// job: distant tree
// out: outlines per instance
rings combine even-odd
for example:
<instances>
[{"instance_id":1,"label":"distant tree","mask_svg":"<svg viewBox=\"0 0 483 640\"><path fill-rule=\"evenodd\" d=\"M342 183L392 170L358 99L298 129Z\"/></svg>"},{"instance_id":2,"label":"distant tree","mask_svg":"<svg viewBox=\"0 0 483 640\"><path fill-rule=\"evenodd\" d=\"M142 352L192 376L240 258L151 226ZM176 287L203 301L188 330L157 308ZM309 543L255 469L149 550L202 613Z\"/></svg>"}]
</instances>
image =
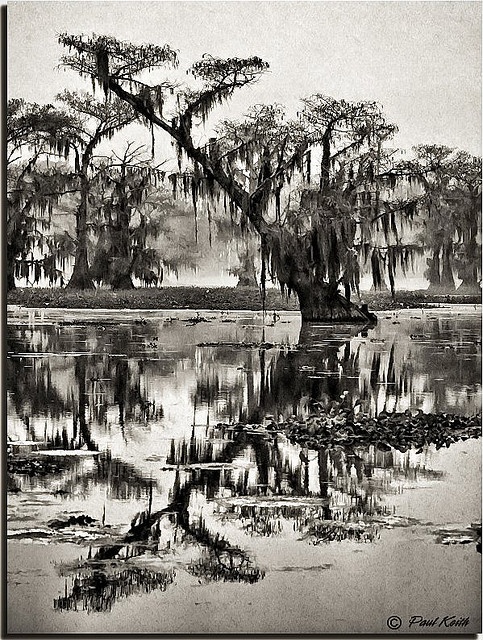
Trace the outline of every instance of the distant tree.
<instances>
[{"instance_id":1,"label":"distant tree","mask_svg":"<svg viewBox=\"0 0 483 640\"><path fill-rule=\"evenodd\" d=\"M162 264L162 274L172 274L178 279L181 270L197 271L202 254L203 247L193 234L192 224L193 210L184 200L173 198L171 193L159 187L155 189L152 188L147 203L152 209L152 217L157 223L159 230L153 243Z\"/></svg>"},{"instance_id":2,"label":"distant tree","mask_svg":"<svg viewBox=\"0 0 483 640\"><path fill-rule=\"evenodd\" d=\"M247 241L244 247L238 249L238 265L230 269L230 273L238 278L237 287L257 287L258 285L256 266L257 255L252 244Z\"/></svg>"},{"instance_id":3,"label":"distant tree","mask_svg":"<svg viewBox=\"0 0 483 640\"><path fill-rule=\"evenodd\" d=\"M454 204L457 211L455 223L456 230L455 253L455 264L458 276L462 281L458 289L461 293L482 293L480 288L482 255L481 246L481 202L482 173L481 158L475 157L463 151L458 151L451 162L451 170L453 174L453 190Z\"/></svg>"},{"instance_id":4,"label":"distant tree","mask_svg":"<svg viewBox=\"0 0 483 640\"><path fill-rule=\"evenodd\" d=\"M67 158L72 144L76 144L78 133L76 119L64 111L53 106L28 103L20 99L10 99L7 104L6 133L6 268L7 291L15 288L16 277L39 282L42 277L47 278L51 284L62 279L62 272L57 268L59 260L64 260L69 250L61 234L53 233L51 227L53 209L65 193L76 191L78 185L76 176L66 164L58 161Z\"/></svg>"},{"instance_id":5,"label":"distant tree","mask_svg":"<svg viewBox=\"0 0 483 640\"><path fill-rule=\"evenodd\" d=\"M232 255L236 252L236 263L231 265L228 271L230 274L238 278L237 287L248 287L255 288L259 286L260 250L260 241L258 235L252 231L234 224L232 220L224 215L215 216L214 223L215 234L214 241L216 245L220 244L223 248L223 253L225 261L232 261Z\"/></svg>"},{"instance_id":6,"label":"distant tree","mask_svg":"<svg viewBox=\"0 0 483 640\"><path fill-rule=\"evenodd\" d=\"M91 94L65 91L57 97L79 121L78 144L72 148L75 155L75 166L79 181L79 190L80 198L76 213L75 260L73 272L66 287L76 289L94 289L94 284L89 274L88 253L90 192L91 181L93 178L93 160L94 152L101 142L112 138L116 132L135 121L136 115L131 108L118 98L98 100Z\"/></svg>"},{"instance_id":7,"label":"distant tree","mask_svg":"<svg viewBox=\"0 0 483 640\"><path fill-rule=\"evenodd\" d=\"M147 284L159 284L162 280L162 267L161 258L155 249L149 243L157 238L162 231L157 208L159 202L152 198L152 191L163 178L164 172L143 157L142 148L129 143L123 155L104 159L96 170L96 185L103 190L96 207L98 215L96 226L98 237L90 273L94 280L110 285L114 289L132 289L134 286L132 278L137 278Z\"/></svg>"},{"instance_id":8,"label":"distant tree","mask_svg":"<svg viewBox=\"0 0 483 640\"><path fill-rule=\"evenodd\" d=\"M455 290L454 269L462 279L461 290L468 292L479 292L479 275L481 271L481 245L477 242L481 226L481 159L442 145L420 145L415 148L415 158L401 163L393 169L399 178L403 177L412 185L413 195L413 203L417 211L420 230L419 236L421 244L431 253L427 260L428 268L426 272L430 291L450 291Z\"/></svg>"}]
</instances>

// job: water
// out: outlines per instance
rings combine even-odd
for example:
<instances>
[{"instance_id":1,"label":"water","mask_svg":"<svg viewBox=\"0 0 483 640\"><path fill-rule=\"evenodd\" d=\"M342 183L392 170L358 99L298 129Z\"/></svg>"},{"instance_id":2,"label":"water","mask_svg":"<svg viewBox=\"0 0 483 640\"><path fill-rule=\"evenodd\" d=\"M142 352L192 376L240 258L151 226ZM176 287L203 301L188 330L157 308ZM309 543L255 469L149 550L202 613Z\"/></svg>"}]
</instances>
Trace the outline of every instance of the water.
<instances>
[{"instance_id":1,"label":"water","mask_svg":"<svg viewBox=\"0 0 483 640\"><path fill-rule=\"evenodd\" d=\"M401 631L422 632L411 616L439 620L424 632L477 632L480 626L480 560L475 523L480 522L480 439L458 439L448 447L392 448L373 444L308 448L258 425L310 416L314 400L327 410L351 406L366 417L407 410L471 416L481 412L481 336L479 307L383 312L376 327L360 333L360 327L314 327L308 332L293 313L268 314L265 330L258 313L30 310L11 309L8 314L6 380L9 446L7 518L8 550L8 631L14 633L120 632L387 633L389 616L401 617Z\"/></svg>"}]
</instances>

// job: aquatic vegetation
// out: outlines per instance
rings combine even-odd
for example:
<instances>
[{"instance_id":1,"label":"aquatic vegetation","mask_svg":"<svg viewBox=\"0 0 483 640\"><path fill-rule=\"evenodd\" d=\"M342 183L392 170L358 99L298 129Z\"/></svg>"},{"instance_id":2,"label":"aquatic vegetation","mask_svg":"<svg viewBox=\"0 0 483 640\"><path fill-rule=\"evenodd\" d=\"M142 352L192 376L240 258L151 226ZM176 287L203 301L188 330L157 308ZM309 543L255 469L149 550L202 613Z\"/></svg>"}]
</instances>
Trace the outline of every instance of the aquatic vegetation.
<instances>
[{"instance_id":1,"label":"aquatic vegetation","mask_svg":"<svg viewBox=\"0 0 483 640\"><path fill-rule=\"evenodd\" d=\"M39 460L35 457L20 457L12 455L9 455L7 459L7 477L11 479L14 474L33 476L45 476L52 474L59 473L68 466L69 462L65 460L59 459L52 460L47 457Z\"/></svg>"},{"instance_id":2,"label":"aquatic vegetation","mask_svg":"<svg viewBox=\"0 0 483 640\"><path fill-rule=\"evenodd\" d=\"M481 436L481 415L463 416L444 413L402 412L382 412L376 417L362 414L356 415L349 409L327 410L320 406L314 406L315 410L307 419L301 419L294 416L285 421L278 423L272 421L266 425L238 423L232 425L219 423L216 427L272 435L278 432L284 433L291 442L312 449L339 447L361 447L372 445L383 451L388 451L392 448L405 452L414 447L420 453L424 446L434 444L438 449L458 441Z\"/></svg>"},{"instance_id":3,"label":"aquatic vegetation","mask_svg":"<svg viewBox=\"0 0 483 640\"><path fill-rule=\"evenodd\" d=\"M482 531L481 522L473 523L464 529L452 527L444 527L433 532L436 537L436 542L443 545L459 545L476 544L476 550L481 554L481 537Z\"/></svg>"},{"instance_id":4,"label":"aquatic vegetation","mask_svg":"<svg viewBox=\"0 0 483 640\"><path fill-rule=\"evenodd\" d=\"M288 345L276 344L269 342L247 342L243 341L241 342L212 342L200 343L196 346L201 347L227 347L245 349L251 349L253 348L260 349L284 348Z\"/></svg>"},{"instance_id":5,"label":"aquatic vegetation","mask_svg":"<svg viewBox=\"0 0 483 640\"><path fill-rule=\"evenodd\" d=\"M481 436L481 416L461 416L444 413L434 414L419 411L414 414L409 411L403 412L381 412L376 418L367 415L355 416L351 410L341 410L335 415L327 414L322 408L316 413L303 421L291 418L283 428L290 440L312 449L330 446L356 447L374 444L381 450L388 450L392 447L402 452L415 447L419 453L424 446L434 444L437 449L468 438L477 438Z\"/></svg>"},{"instance_id":6,"label":"aquatic vegetation","mask_svg":"<svg viewBox=\"0 0 483 640\"><path fill-rule=\"evenodd\" d=\"M323 543L336 542L347 540L364 543L369 542L373 542L380 537L379 529L375 524L361 521L355 522L341 522L330 520L316 520L311 523L302 539L309 539L311 543L315 545Z\"/></svg>"},{"instance_id":7,"label":"aquatic vegetation","mask_svg":"<svg viewBox=\"0 0 483 640\"><path fill-rule=\"evenodd\" d=\"M339 326L313 326L303 331L292 321L264 330L261 314L232 314L238 321L225 325L214 313L200 313L212 322L184 323L197 315L192 309L177 314L177 321L165 324L166 314L135 311L120 313L117 324L104 312L85 313L74 325L75 315L52 310L38 319L38 312L25 312L18 325L9 326L7 381L10 451L8 457L8 543L23 567L30 555L49 558L49 600L35 582L36 596L61 624L61 611L80 621L102 615L108 623L126 610L152 600L181 600L188 585L204 604L215 590L258 595L290 577L299 583L324 577L326 585L345 579L343 566L360 567L358 561L368 557L384 558L389 548L396 562L405 563L396 550L400 540L424 554L427 549L452 563L460 555L477 559L478 532L464 525L480 517L472 499L462 506L462 522L449 520L447 500L461 504L459 483L478 456L480 428L478 312L441 311L398 314L400 327L385 320L365 334ZM150 361L145 354L155 343L159 353ZM198 349L200 341L213 341L214 346ZM451 464L459 464L456 480ZM371 576L383 570L374 565Z\"/></svg>"},{"instance_id":8,"label":"aquatic vegetation","mask_svg":"<svg viewBox=\"0 0 483 640\"><path fill-rule=\"evenodd\" d=\"M96 524L97 522L95 519L85 514L78 515L80 516L71 515L68 517L61 519L56 518L56 519L51 520L47 523L50 528L58 530L77 525L82 526L88 526Z\"/></svg>"}]
</instances>

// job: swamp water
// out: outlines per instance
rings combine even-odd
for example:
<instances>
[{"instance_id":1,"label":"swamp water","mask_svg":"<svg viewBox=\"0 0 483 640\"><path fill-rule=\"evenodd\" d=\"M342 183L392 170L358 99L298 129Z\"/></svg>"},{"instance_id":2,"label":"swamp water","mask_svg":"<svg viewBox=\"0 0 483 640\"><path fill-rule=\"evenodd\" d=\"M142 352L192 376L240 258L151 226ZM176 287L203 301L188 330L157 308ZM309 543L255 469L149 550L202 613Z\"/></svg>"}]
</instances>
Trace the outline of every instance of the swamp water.
<instances>
[{"instance_id":1,"label":"swamp water","mask_svg":"<svg viewBox=\"0 0 483 640\"><path fill-rule=\"evenodd\" d=\"M358 327L331 326L301 330L299 316L290 313L268 314L264 331L261 313L34 310L9 308L7 322L6 365L8 452L7 543L7 625L9 633L190 633L310 633L477 632L481 627L478 525L480 521L481 440L464 431L444 443L393 447L381 442L359 442L340 429L340 442L308 447L273 424L309 417L316 406L337 417L343 408L368 417L403 411L472 416L481 412L481 309L472 306L380 313L377 327L361 332Z\"/></svg>"}]
</instances>

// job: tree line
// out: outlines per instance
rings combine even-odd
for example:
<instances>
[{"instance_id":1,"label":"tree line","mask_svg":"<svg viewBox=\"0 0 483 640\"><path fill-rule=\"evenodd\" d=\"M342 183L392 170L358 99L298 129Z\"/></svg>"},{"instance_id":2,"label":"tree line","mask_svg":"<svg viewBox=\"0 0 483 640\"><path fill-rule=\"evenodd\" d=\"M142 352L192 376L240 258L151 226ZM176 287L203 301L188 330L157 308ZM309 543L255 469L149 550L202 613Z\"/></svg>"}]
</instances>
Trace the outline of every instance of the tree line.
<instances>
[{"instance_id":1,"label":"tree line","mask_svg":"<svg viewBox=\"0 0 483 640\"><path fill-rule=\"evenodd\" d=\"M297 293L303 319L367 320L367 312L350 301L365 271L370 271L376 290L388 282L394 295L396 275L409 269L415 258L425 256L430 290L455 290L455 274L461 281L461 292L480 292L481 158L438 144L417 145L408 160L390 145L397 128L374 101L350 102L318 94L304 98L295 119L279 104L256 105L241 119L223 119L206 131L207 121L219 105L226 105L243 88L261 80L269 65L258 57L222 59L206 55L188 69L188 78L178 67L177 53L167 46L136 45L105 36L61 35L58 41L68 50L60 64L92 82L92 92L62 92L54 105L29 104L20 99L9 99L7 118L7 288L14 288L16 278L34 273L34 279L62 285L66 261L74 257L74 268L67 287L86 290L101 282L115 289L133 288L135 279L145 284L159 284L168 261L153 246L174 217L194 216L194 246L201 214L208 218L210 233L213 220L219 236L244 238L237 275L253 281L255 259L260 263L259 281L263 292L268 278L278 282L284 291ZM144 124L154 134L164 134L175 150L175 163L154 161L154 152L129 142L121 152L110 141L122 130L130 131L134 123ZM75 229L65 230L58 222L58 213L68 202L75 211ZM192 264L193 245L183 243L172 263ZM110 154L103 151L111 143Z\"/></svg>"}]
</instances>

